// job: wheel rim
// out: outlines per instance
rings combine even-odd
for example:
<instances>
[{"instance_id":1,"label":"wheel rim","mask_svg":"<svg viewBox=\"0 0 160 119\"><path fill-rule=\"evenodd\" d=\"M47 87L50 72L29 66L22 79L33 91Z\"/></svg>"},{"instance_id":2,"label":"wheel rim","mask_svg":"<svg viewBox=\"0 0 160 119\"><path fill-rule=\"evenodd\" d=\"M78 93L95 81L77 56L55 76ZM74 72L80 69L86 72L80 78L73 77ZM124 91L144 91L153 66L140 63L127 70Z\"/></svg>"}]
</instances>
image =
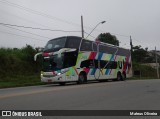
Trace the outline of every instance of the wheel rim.
<instances>
[{"instance_id":1,"label":"wheel rim","mask_svg":"<svg viewBox=\"0 0 160 119\"><path fill-rule=\"evenodd\" d=\"M83 83L84 81L84 77L85 76L81 75L79 77L79 82Z\"/></svg>"},{"instance_id":2,"label":"wheel rim","mask_svg":"<svg viewBox=\"0 0 160 119\"><path fill-rule=\"evenodd\" d=\"M125 80L126 79L126 75L124 74L122 74L122 80Z\"/></svg>"},{"instance_id":3,"label":"wheel rim","mask_svg":"<svg viewBox=\"0 0 160 119\"><path fill-rule=\"evenodd\" d=\"M119 73L117 76L117 80L121 80L121 75Z\"/></svg>"}]
</instances>

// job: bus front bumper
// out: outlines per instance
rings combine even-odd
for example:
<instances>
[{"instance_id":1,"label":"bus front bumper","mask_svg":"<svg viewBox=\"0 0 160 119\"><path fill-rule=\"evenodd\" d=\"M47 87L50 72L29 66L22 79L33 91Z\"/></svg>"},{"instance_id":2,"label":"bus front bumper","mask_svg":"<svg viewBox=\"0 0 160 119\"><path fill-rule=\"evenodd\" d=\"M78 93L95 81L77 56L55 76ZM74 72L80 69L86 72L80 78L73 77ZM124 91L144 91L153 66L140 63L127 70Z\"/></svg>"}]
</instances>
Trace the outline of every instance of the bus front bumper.
<instances>
[{"instance_id":1,"label":"bus front bumper","mask_svg":"<svg viewBox=\"0 0 160 119\"><path fill-rule=\"evenodd\" d=\"M48 75L41 74L41 82L52 83L56 82L54 83L58 82L56 83L61 82L65 82L65 77L66 79L65 74L66 73L62 74L61 73L55 76L51 75L48 73Z\"/></svg>"}]
</instances>

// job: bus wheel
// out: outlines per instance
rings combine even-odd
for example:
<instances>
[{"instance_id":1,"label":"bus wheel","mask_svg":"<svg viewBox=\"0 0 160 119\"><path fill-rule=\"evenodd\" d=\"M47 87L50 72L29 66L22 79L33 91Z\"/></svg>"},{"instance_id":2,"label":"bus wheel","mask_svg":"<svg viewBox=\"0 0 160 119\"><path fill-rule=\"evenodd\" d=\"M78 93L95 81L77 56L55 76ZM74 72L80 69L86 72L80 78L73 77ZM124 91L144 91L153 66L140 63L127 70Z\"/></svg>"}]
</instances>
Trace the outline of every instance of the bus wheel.
<instances>
[{"instance_id":1,"label":"bus wheel","mask_svg":"<svg viewBox=\"0 0 160 119\"><path fill-rule=\"evenodd\" d=\"M87 78L85 74L85 72L84 74L83 72L79 74L78 83L79 84L84 84L82 83L87 82Z\"/></svg>"},{"instance_id":2,"label":"bus wheel","mask_svg":"<svg viewBox=\"0 0 160 119\"><path fill-rule=\"evenodd\" d=\"M122 79L122 77L120 72L118 72L117 75L117 81L123 80Z\"/></svg>"},{"instance_id":3,"label":"bus wheel","mask_svg":"<svg viewBox=\"0 0 160 119\"><path fill-rule=\"evenodd\" d=\"M121 77L123 78L121 79L122 81L126 80L126 74L124 72Z\"/></svg>"},{"instance_id":4,"label":"bus wheel","mask_svg":"<svg viewBox=\"0 0 160 119\"><path fill-rule=\"evenodd\" d=\"M65 82L59 82L60 85L63 86L65 85Z\"/></svg>"}]
</instances>

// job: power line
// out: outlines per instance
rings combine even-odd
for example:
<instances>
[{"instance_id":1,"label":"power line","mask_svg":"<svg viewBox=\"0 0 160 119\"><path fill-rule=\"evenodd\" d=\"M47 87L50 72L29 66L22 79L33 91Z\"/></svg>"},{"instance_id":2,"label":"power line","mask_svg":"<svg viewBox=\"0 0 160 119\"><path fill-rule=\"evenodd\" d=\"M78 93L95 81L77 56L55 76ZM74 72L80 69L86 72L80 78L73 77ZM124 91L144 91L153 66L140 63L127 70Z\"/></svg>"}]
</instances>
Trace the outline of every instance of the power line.
<instances>
[{"instance_id":1,"label":"power line","mask_svg":"<svg viewBox=\"0 0 160 119\"><path fill-rule=\"evenodd\" d=\"M24 32L34 35L42 37L45 37L43 36L42 36L28 32L18 29L14 28L13 27L16 27L29 29L38 30L42 30L55 31L68 32L82 32L80 31L71 31L57 30L48 29L38 28L28 26L24 26L16 25L12 24L0 23L0 25L2 25L6 27L18 30ZM93 36L91 35L89 35L93 38L97 38ZM84 33L88 35L88 33L84 31ZM46 37L44 38L48 38L49 37ZM12 26L12 27L8 27L11 26ZM49 38L49 39L50 39L51 38Z\"/></svg>"},{"instance_id":2,"label":"power line","mask_svg":"<svg viewBox=\"0 0 160 119\"><path fill-rule=\"evenodd\" d=\"M41 41L45 41L43 40L42 40L30 37L21 35L16 34L8 32L2 31L0 31L2 33L3 33L16 36L27 38L36 40Z\"/></svg>"},{"instance_id":3,"label":"power line","mask_svg":"<svg viewBox=\"0 0 160 119\"><path fill-rule=\"evenodd\" d=\"M42 30L46 30L55 31L55 30L47 29L37 28L24 26L20 26L11 24L0 23L0 25L2 25L9 28L17 30L23 32L37 36L49 39L52 39L48 37L47 37L32 33L18 29L12 27L8 27L11 26L24 28L31 29L37 30L35 29ZM28 38L31 38L31 37L24 36L11 33L5 32L6 33L11 34L9 35L14 35ZM137 42L138 42L144 45L144 42L141 42L135 39L133 40ZM147 46L151 44L148 43L145 43ZM97 38L91 35L90 36L90 37L95 38ZM88 33L84 31L84 33L88 35ZM33 39L37 40L39 39L32 38ZM1 30L0 32L2 32ZM60 30L58 30L58 31L59 31ZM63 31L63 30L62 29L62 31ZM4 31L3 32L4 34ZM69 32L69 31L68 30L68 32ZM78 31L77 30L77 32L78 32ZM56 31L57 31L57 30L56 30Z\"/></svg>"},{"instance_id":4,"label":"power line","mask_svg":"<svg viewBox=\"0 0 160 119\"><path fill-rule=\"evenodd\" d=\"M25 31L19 29L13 28L14 27L24 28L28 29L39 30L43 30L56 31L69 32L82 32L80 31L71 31L57 30L47 29L37 28L25 26L14 25L12 24L0 23L0 25L2 25L9 28L17 30L23 32L27 33L41 37L49 39L51 39L51 38L43 36L36 34L35 34ZM90 33L88 33L84 31L84 33L88 35ZM90 37L95 38L97 38L91 35L90 36ZM10 27L11 25L12 27Z\"/></svg>"},{"instance_id":5,"label":"power line","mask_svg":"<svg viewBox=\"0 0 160 119\"><path fill-rule=\"evenodd\" d=\"M66 32L82 32L80 31L72 31L60 30L46 29L42 28L38 28L27 26L14 25L12 24L0 23L0 25L8 26L17 27L25 28L29 29L42 30L53 31Z\"/></svg>"},{"instance_id":6,"label":"power line","mask_svg":"<svg viewBox=\"0 0 160 119\"><path fill-rule=\"evenodd\" d=\"M25 7L24 6L13 3L6 0L4 0L0 1L0 2L8 5L11 6L21 9L34 14L44 16L42 17L47 17L47 18L58 21L72 25L76 26L80 26L81 25L68 21L55 17L52 16L44 13L42 12L37 11L29 8Z\"/></svg>"},{"instance_id":7,"label":"power line","mask_svg":"<svg viewBox=\"0 0 160 119\"><path fill-rule=\"evenodd\" d=\"M55 31L68 32L82 32L80 31L71 31L57 30L48 29L38 28L28 26L24 26L14 25L12 24L0 23L0 25L2 25L9 28L17 30L23 32L37 36L49 39L52 39L48 37L47 37L32 33L18 29L14 28L13 27L16 27L29 29L38 30L42 30ZM145 44L144 43L139 41L135 39L133 40L137 42L138 42L144 45L145 45L146 44L148 47L149 43L145 43ZM96 37L91 35L89 36L95 39ZM84 33L88 35L88 33L84 31ZM11 26L12 26L12 27L8 27ZM127 37L127 36L126 35L126 37Z\"/></svg>"},{"instance_id":8,"label":"power line","mask_svg":"<svg viewBox=\"0 0 160 119\"><path fill-rule=\"evenodd\" d=\"M82 25L75 23L65 20L52 16L44 13L45 12L40 12L29 8L25 7L24 6L13 3L6 0L1 0L0 2L10 6L18 8L24 10L33 14L40 15L42 16L50 19L59 21L65 23L76 26L80 27ZM44 29L40 29L43 30L55 31L68 32L82 32L80 31L72 31L58 30ZM110 33L117 36L125 37L129 37L129 35L118 34L116 33ZM95 31L102 32L107 32L105 31L104 31L96 29ZM85 26L84 25L85 28L92 29L91 27ZM39 29L40 30L39 28L35 28L35 29ZM96 37L90 36L94 38ZM140 42L143 44L145 43ZM87 34L86 31L85 33Z\"/></svg>"},{"instance_id":9,"label":"power line","mask_svg":"<svg viewBox=\"0 0 160 119\"><path fill-rule=\"evenodd\" d=\"M130 36L129 35L119 34L118 33L108 32L114 35L121 36L121 37L125 37L129 38ZM99 32L103 33L101 32L107 33L107 32L102 30L96 29L94 30ZM90 29L92 29L91 27Z\"/></svg>"},{"instance_id":10,"label":"power line","mask_svg":"<svg viewBox=\"0 0 160 119\"><path fill-rule=\"evenodd\" d=\"M4 26L8 28L17 30L23 32L37 36L44 38L51 39L51 38L43 36L36 34L25 31L15 28L7 26Z\"/></svg>"},{"instance_id":11,"label":"power line","mask_svg":"<svg viewBox=\"0 0 160 119\"><path fill-rule=\"evenodd\" d=\"M55 17L52 16L39 11L38 11L25 7L24 6L13 3L6 0L3 0L1 1L0 2L8 5L11 6L21 9L34 14L44 16L42 17L46 17L50 19L59 21L65 23L76 26L80 27L82 25L75 23L65 20ZM110 33L113 34L124 37L129 37L129 35L118 34L116 33ZM75 31L65 31L61 30L59 31L65 32L77 32ZM104 31L96 29L95 31L102 32L107 32L105 31ZM87 26L83 26L88 29L94 29L92 28ZM58 31L60 30L56 30ZM80 32L79 30L78 32Z\"/></svg>"},{"instance_id":12,"label":"power line","mask_svg":"<svg viewBox=\"0 0 160 119\"><path fill-rule=\"evenodd\" d=\"M9 13L5 11L2 11L6 14L5 15L7 14L14 17L19 19L30 23L39 25L44 27L51 28L47 26L39 23L38 24L36 20L36 22L31 20L29 20L25 18L21 17L11 13Z\"/></svg>"},{"instance_id":13,"label":"power line","mask_svg":"<svg viewBox=\"0 0 160 119\"><path fill-rule=\"evenodd\" d=\"M6 27L18 30L24 32L34 35L46 38L51 39L51 38L46 37L39 35L28 32L24 31L19 29L13 28L14 27L24 28L28 29L41 30L55 31L68 32L82 32L80 31L71 31L57 30L48 29L38 28L28 26L24 26L16 25L12 24L0 23L0 25L2 25ZM89 35L90 37L95 38L97 37L90 35ZM84 31L84 33L88 35L89 33L88 33ZM12 27L8 27L11 26L12 26Z\"/></svg>"}]
</instances>

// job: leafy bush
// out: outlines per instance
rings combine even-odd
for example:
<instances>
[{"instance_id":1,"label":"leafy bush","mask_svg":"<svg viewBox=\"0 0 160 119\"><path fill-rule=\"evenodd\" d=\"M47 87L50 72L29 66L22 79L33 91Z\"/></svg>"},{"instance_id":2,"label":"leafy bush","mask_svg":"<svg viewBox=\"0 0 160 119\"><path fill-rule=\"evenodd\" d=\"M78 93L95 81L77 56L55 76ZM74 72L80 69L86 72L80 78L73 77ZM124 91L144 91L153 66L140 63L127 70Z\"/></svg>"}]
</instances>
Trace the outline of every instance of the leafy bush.
<instances>
[{"instance_id":1,"label":"leafy bush","mask_svg":"<svg viewBox=\"0 0 160 119\"><path fill-rule=\"evenodd\" d=\"M133 70L136 71L140 71L141 75L140 73L141 77L148 78L146 77L151 78L156 78L157 77L156 73L156 69L153 68L149 66L143 65L139 63L135 62L133 62Z\"/></svg>"},{"instance_id":2,"label":"leafy bush","mask_svg":"<svg viewBox=\"0 0 160 119\"><path fill-rule=\"evenodd\" d=\"M35 74L39 73L40 69L40 64L36 62L34 62L34 55L36 54L36 50L31 46L29 45L25 45L27 46L20 49L14 48L13 49L9 48L0 48L0 80L5 80L7 76L8 77L12 77L11 78L18 75L22 75L26 76Z\"/></svg>"}]
</instances>

